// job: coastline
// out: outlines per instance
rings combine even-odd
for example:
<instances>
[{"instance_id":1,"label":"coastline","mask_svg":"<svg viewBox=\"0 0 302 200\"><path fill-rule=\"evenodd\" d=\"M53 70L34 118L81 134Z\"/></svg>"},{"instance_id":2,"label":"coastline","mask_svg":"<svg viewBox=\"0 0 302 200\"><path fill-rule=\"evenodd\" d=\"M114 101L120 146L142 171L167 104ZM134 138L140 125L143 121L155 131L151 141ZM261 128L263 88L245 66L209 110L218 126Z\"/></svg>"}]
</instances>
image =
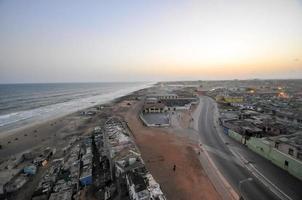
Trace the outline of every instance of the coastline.
<instances>
[{"instance_id":1,"label":"coastline","mask_svg":"<svg viewBox=\"0 0 302 200\"><path fill-rule=\"evenodd\" d=\"M121 87L115 90L113 89L106 93L102 93L94 95L86 95L76 99L71 99L70 101L58 102L57 104L55 99L54 103L39 107L35 107L29 108L25 110L14 110L9 113L3 114L0 115L0 138L3 133L10 132L15 129L22 127L27 127L37 123L37 121L44 122L59 118L73 113L82 110L86 109L113 101L116 99L132 93L139 90L153 86L156 83L141 83L137 85L130 85L125 88Z\"/></svg>"},{"instance_id":2,"label":"coastline","mask_svg":"<svg viewBox=\"0 0 302 200\"><path fill-rule=\"evenodd\" d=\"M154 83L141 89L136 90L103 103L97 104L93 106L76 111L62 116L36 121L33 123L20 127L5 131L1 131L0 138L0 143L1 147L0 152L0 162L8 158L36 148L51 146L52 147L64 142L64 139L69 137L73 135L84 135L90 133L92 129L100 123L98 121L110 114L110 110L120 102L127 98L134 97L136 93L146 91L148 88L153 87ZM87 116L81 115L81 112L95 108L100 106L104 107L93 116Z\"/></svg>"},{"instance_id":3,"label":"coastline","mask_svg":"<svg viewBox=\"0 0 302 200\"><path fill-rule=\"evenodd\" d=\"M157 90L157 86L153 86L135 91L115 99L105 104L98 104L103 107L95 113L97 114L91 116L83 115L78 111L63 117L39 123L29 127L18 130L3 139L0 140L1 145L3 141L5 141L3 147L0 151L0 164L9 157L11 162L17 162L20 156L29 150L38 155L49 147L56 150L55 158L61 158L65 148L68 148L70 142L91 135L95 127L103 124L107 121L108 117L114 116L120 119L126 123L136 144L139 149L147 168L160 185L162 190L168 199L221 199L199 162L195 148L196 146L196 133L190 129L190 114L195 108L193 107L188 111L182 113L179 119L174 116L175 123L169 128L149 128L144 126L139 119L138 115L144 102L144 98L140 98ZM19 193L18 199L29 199L30 195L26 198ZM177 171L170 170L173 165L177 165ZM88 111L91 107L84 110ZM205 192L200 193L201 190Z\"/></svg>"}]
</instances>

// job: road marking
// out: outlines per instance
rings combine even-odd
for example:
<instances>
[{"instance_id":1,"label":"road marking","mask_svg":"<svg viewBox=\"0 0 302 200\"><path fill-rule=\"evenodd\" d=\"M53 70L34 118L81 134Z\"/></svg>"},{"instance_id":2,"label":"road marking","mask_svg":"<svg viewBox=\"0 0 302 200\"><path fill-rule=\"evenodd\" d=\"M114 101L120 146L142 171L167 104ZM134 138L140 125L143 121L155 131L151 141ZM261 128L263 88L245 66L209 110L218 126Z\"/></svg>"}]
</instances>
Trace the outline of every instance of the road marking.
<instances>
[{"instance_id":1,"label":"road marking","mask_svg":"<svg viewBox=\"0 0 302 200\"><path fill-rule=\"evenodd\" d=\"M214 154L218 156L223 159L228 160L226 161L231 161L241 166L243 166L241 162L238 160L239 159L231 155L225 153L217 149L207 145L202 144L204 145L201 146L203 146L205 150Z\"/></svg>"},{"instance_id":2,"label":"road marking","mask_svg":"<svg viewBox=\"0 0 302 200\"><path fill-rule=\"evenodd\" d=\"M253 169L251 169L247 167L248 170L263 184L267 187L275 194L280 198L283 200L292 200L292 198L291 198L280 189L267 178L258 170L256 168L253 164L249 163L245 166L249 166ZM246 160L240 153L239 155L245 160Z\"/></svg>"},{"instance_id":3,"label":"road marking","mask_svg":"<svg viewBox=\"0 0 302 200\"><path fill-rule=\"evenodd\" d=\"M226 191L228 191L231 198L235 200L237 200L239 199L239 195L238 194L229 183L226 179L221 173L218 169L211 157L209 155L206 149L203 149L202 145L201 144L203 143L200 143L199 147L200 147L201 151L202 149L207 159L210 163L210 165L214 168L216 173L220 179L223 183L224 187L225 187ZM202 130L199 130L199 120L194 120L197 122L197 131L201 132L200 131ZM207 106L206 114L206 118L207 120L207 116L208 108ZM201 115L201 112L200 113L198 116L198 119L200 119ZM199 134L199 140L201 141L201 138ZM198 105L201 106L201 104ZM198 110L199 109L195 110L198 111ZM201 110L200 108L200 112Z\"/></svg>"},{"instance_id":4,"label":"road marking","mask_svg":"<svg viewBox=\"0 0 302 200\"><path fill-rule=\"evenodd\" d=\"M203 149L201 145L200 147L203 151L210 163L213 167L215 170L215 171L219 177L222 181L225 186L226 190L230 193L231 198L235 199L236 200L240 199L239 198L239 195L237 193L232 187L226 179L221 173L210 156L209 155L207 151L208 150Z\"/></svg>"},{"instance_id":5,"label":"road marking","mask_svg":"<svg viewBox=\"0 0 302 200\"><path fill-rule=\"evenodd\" d=\"M245 166L245 168L249 171L264 185L279 198L283 200L292 200L292 198L291 198L280 189L267 178L258 170L257 170L255 166L246 160L241 154L234 151L233 150L232 148L228 147L228 148L233 154L236 157L241 161L243 165L241 166ZM219 130L217 130L216 124L215 124L215 128L217 133L221 140L225 143L225 142L224 138L221 135ZM248 167L249 166L253 167L252 168L252 169ZM217 121L213 120L214 122L215 123Z\"/></svg>"}]
</instances>

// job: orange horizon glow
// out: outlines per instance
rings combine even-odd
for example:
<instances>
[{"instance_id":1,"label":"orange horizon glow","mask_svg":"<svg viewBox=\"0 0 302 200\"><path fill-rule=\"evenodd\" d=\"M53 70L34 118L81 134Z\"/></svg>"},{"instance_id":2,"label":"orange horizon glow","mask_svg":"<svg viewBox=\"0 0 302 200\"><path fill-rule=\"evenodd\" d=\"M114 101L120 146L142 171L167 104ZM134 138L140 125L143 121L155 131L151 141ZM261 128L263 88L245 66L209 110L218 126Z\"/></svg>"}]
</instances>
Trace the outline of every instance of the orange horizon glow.
<instances>
[{"instance_id":1,"label":"orange horizon glow","mask_svg":"<svg viewBox=\"0 0 302 200\"><path fill-rule=\"evenodd\" d=\"M143 1L133 3L127 1L118 4L110 2L99 2L94 4L78 3L71 5L63 0L59 3L46 2L40 4L5 1L0 5L0 25L3 31L0 32L0 71L0 82L9 82L96 81L149 81L183 79L213 79L284 78L302 78L302 2L297 0L253 0L239 1L235 0L169 1L152 1L147 3Z\"/></svg>"}]
</instances>

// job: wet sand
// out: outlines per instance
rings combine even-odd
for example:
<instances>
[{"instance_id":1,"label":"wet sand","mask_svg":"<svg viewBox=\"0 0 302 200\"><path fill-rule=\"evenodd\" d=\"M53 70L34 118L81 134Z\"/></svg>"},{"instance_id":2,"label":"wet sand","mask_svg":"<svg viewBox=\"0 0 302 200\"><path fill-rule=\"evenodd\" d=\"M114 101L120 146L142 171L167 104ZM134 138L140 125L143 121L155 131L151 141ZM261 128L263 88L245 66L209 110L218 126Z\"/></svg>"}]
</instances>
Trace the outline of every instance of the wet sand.
<instances>
[{"instance_id":1,"label":"wet sand","mask_svg":"<svg viewBox=\"0 0 302 200\"><path fill-rule=\"evenodd\" d=\"M194 149L194 143L188 134L184 135L182 130L174 130L170 128L148 128L142 125L138 117L138 112L143 102L136 100L136 97L146 94L148 90L142 90L132 94L118 99L104 108L92 117L81 116L80 111L66 116L43 123L39 123L27 128L17 130L9 134L9 136L1 136L0 143L3 147L0 151L0 158L3 160L10 156L32 148L65 146L68 136L90 134L94 127L101 124L108 116L116 115L125 119L142 154L144 160L148 169L159 183L168 199L215 199L221 199L201 166ZM185 121L179 124L178 129L182 127L185 128L189 127L190 114L186 113L182 117ZM173 171L174 163L177 170Z\"/></svg>"},{"instance_id":2,"label":"wet sand","mask_svg":"<svg viewBox=\"0 0 302 200\"><path fill-rule=\"evenodd\" d=\"M65 142L67 145L67 140L68 136L77 135L83 135L91 133L94 127L100 125L101 121L105 119L108 116L112 115L114 109L118 109L117 107L122 100L129 99L135 99L138 94L143 94L147 90L143 89L130 94L119 98L111 102L105 104L101 104L104 108L98 111L96 115L90 117L81 115L82 110L59 118L41 122L37 121L29 126L24 127L16 129L10 131L0 132L0 144L2 147L0 150L0 162L7 159L12 156L25 152L29 150L38 148L43 147L51 147L64 146ZM86 111L92 108L87 108Z\"/></svg>"}]
</instances>

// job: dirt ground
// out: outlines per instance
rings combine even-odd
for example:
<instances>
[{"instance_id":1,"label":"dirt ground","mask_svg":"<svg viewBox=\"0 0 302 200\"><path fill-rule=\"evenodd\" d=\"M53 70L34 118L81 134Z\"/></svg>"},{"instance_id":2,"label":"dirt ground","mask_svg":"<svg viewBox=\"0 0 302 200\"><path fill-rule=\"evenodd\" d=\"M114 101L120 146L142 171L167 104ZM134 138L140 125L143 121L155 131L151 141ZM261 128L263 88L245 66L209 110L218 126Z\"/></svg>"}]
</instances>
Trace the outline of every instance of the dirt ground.
<instances>
[{"instance_id":1,"label":"dirt ground","mask_svg":"<svg viewBox=\"0 0 302 200\"><path fill-rule=\"evenodd\" d=\"M136 142L141 152L147 167L151 173L160 184L163 191L168 199L190 200L201 199L209 199L213 200L221 198L202 168L202 167L194 149L195 143L185 137L178 134L173 134L173 128L150 128L143 126L138 117L138 112L142 103L143 102L134 103L133 101L131 108L126 112L122 112L132 132ZM173 172L173 166L176 165L176 170ZM187 123L181 124L187 127L188 123L186 119Z\"/></svg>"},{"instance_id":2,"label":"dirt ground","mask_svg":"<svg viewBox=\"0 0 302 200\"><path fill-rule=\"evenodd\" d=\"M0 145L3 147L0 150L0 162L7 159L11 156L22 153L25 151L31 150L39 148L52 147L64 147L67 143L68 137L74 135L83 135L90 134L95 126L98 126L103 119L110 114L112 109L111 105L102 110L92 117L80 115L80 111L73 113L69 115L41 123L37 122L30 126L13 130L7 133L1 133L0 140Z\"/></svg>"},{"instance_id":3,"label":"dirt ground","mask_svg":"<svg viewBox=\"0 0 302 200\"><path fill-rule=\"evenodd\" d=\"M202 168L194 149L195 142L193 138L188 136L190 134L190 113L183 113L179 118L183 120L178 124L177 128L148 128L142 125L138 117L138 112L143 101L136 101L135 97L147 92L142 91L137 94L126 97L104 109L90 120L85 117L82 117L77 113L54 120L39 124L20 130L18 130L6 137L1 137L0 143L4 146L0 151L0 158L4 159L6 157L39 146L58 146L66 144L65 137L69 135L81 135L90 133L93 127L100 124L100 121L108 116L115 115L123 117L126 119L148 169L160 184L163 191L169 200L184 200L207 199L215 200L216 199L221 199ZM173 172L173 165L176 165L176 170ZM185 135L183 130L187 130Z\"/></svg>"}]
</instances>

